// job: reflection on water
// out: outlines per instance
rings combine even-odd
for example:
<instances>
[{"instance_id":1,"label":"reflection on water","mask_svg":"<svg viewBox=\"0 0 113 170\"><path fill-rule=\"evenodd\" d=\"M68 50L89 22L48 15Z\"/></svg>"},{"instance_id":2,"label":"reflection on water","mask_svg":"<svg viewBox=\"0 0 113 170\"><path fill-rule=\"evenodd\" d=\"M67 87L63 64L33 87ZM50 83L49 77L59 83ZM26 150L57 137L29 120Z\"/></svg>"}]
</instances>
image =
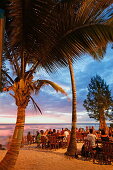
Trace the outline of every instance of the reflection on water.
<instances>
[{"instance_id":1,"label":"reflection on water","mask_svg":"<svg viewBox=\"0 0 113 170\"><path fill-rule=\"evenodd\" d=\"M41 130L51 129L49 128L54 129L54 128L57 129L67 128L69 129L71 128L71 124L69 123L65 124L67 123L63 124L26 124L24 128L24 137L28 132L29 130L33 136L34 135L36 134L36 131L43 129ZM13 135L13 131L14 131L15 124L0 124L0 144L1 142L4 146L6 144L7 140L8 137ZM85 130L86 126L90 127L94 126L96 130L97 129L99 128L99 124L97 123L77 123L77 128L84 128ZM109 127L109 122L108 125Z\"/></svg>"}]
</instances>

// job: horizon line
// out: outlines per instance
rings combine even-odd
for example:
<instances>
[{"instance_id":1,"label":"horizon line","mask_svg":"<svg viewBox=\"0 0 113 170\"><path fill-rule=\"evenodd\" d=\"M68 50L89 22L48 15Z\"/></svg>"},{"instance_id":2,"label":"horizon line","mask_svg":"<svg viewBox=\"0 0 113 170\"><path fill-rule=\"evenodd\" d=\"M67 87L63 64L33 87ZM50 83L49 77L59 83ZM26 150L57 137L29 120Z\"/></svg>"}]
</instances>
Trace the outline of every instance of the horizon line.
<instances>
[{"instance_id":1,"label":"horizon line","mask_svg":"<svg viewBox=\"0 0 113 170\"><path fill-rule=\"evenodd\" d=\"M25 125L29 124L27 125L31 124L35 124L33 125L38 124L54 124L52 125L57 124L71 124L73 122L69 122L65 123L25 123ZM99 122L76 122L77 124L80 123L78 124L83 123L89 123L92 124L90 123L99 124ZM10 125L17 124L15 123L0 123L0 125L6 125L4 124ZM113 123L113 122L105 122L108 123Z\"/></svg>"}]
</instances>

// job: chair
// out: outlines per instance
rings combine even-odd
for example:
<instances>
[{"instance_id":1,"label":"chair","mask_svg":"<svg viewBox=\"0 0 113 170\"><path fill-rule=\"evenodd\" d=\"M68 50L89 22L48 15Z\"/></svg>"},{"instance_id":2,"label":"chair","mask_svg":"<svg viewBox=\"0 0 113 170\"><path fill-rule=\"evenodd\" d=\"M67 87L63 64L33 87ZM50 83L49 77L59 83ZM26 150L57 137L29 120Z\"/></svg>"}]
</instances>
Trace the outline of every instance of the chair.
<instances>
[{"instance_id":1,"label":"chair","mask_svg":"<svg viewBox=\"0 0 113 170\"><path fill-rule=\"evenodd\" d=\"M76 133L76 138L77 144L79 142L83 142L84 140L84 135L83 137L82 133Z\"/></svg>"},{"instance_id":2,"label":"chair","mask_svg":"<svg viewBox=\"0 0 113 170\"><path fill-rule=\"evenodd\" d=\"M42 149L47 147L47 140L45 136L41 136L41 141Z\"/></svg>"},{"instance_id":3,"label":"chair","mask_svg":"<svg viewBox=\"0 0 113 170\"><path fill-rule=\"evenodd\" d=\"M63 147L64 148L65 148L67 144L68 143L64 141L65 137L64 135L55 136L57 137L57 142L59 142L59 148Z\"/></svg>"},{"instance_id":4,"label":"chair","mask_svg":"<svg viewBox=\"0 0 113 170\"><path fill-rule=\"evenodd\" d=\"M107 142L103 142L102 141L100 150L97 151L94 158L94 163L95 161L95 160L100 164L111 164L111 163L113 159L113 143Z\"/></svg>"},{"instance_id":5,"label":"chair","mask_svg":"<svg viewBox=\"0 0 113 170\"><path fill-rule=\"evenodd\" d=\"M59 142L57 138L55 137L57 136L48 136L49 143L50 149L54 149L59 148Z\"/></svg>"},{"instance_id":6,"label":"chair","mask_svg":"<svg viewBox=\"0 0 113 170\"><path fill-rule=\"evenodd\" d=\"M70 140L70 135L67 135L67 137L64 137L62 143L62 148L67 148L69 144Z\"/></svg>"},{"instance_id":7,"label":"chair","mask_svg":"<svg viewBox=\"0 0 113 170\"><path fill-rule=\"evenodd\" d=\"M84 156L86 159L91 158L95 159L94 158L94 156L95 152L92 147L91 144L92 143L88 140L84 140L84 146L83 144L84 148Z\"/></svg>"},{"instance_id":8,"label":"chair","mask_svg":"<svg viewBox=\"0 0 113 170\"><path fill-rule=\"evenodd\" d=\"M102 163L108 164L112 164L111 163L113 159L113 143L111 142L103 142L102 145Z\"/></svg>"}]
</instances>

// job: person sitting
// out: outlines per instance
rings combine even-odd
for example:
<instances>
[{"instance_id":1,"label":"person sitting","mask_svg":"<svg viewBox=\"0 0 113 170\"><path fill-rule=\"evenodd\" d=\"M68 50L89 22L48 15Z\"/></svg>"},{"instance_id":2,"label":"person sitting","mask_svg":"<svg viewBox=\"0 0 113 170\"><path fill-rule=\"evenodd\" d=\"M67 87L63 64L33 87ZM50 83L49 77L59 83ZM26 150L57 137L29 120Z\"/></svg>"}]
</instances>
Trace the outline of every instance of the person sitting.
<instances>
[{"instance_id":1,"label":"person sitting","mask_svg":"<svg viewBox=\"0 0 113 170\"><path fill-rule=\"evenodd\" d=\"M62 135L64 135L64 131L65 131L62 127L61 134Z\"/></svg>"},{"instance_id":2,"label":"person sitting","mask_svg":"<svg viewBox=\"0 0 113 170\"><path fill-rule=\"evenodd\" d=\"M56 133L56 129L53 129L52 136L57 136Z\"/></svg>"},{"instance_id":3,"label":"person sitting","mask_svg":"<svg viewBox=\"0 0 113 170\"><path fill-rule=\"evenodd\" d=\"M70 137L70 133L68 129L69 128L65 128L63 141L65 144L65 146L68 146L69 145Z\"/></svg>"},{"instance_id":4,"label":"person sitting","mask_svg":"<svg viewBox=\"0 0 113 170\"><path fill-rule=\"evenodd\" d=\"M32 140L32 137L30 132L28 132L27 137L27 144L31 144Z\"/></svg>"},{"instance_id":5,"label":"person sitting","mask_svg":"<svg viewBox=\"0 0 113 170\"><path fill-rule=\"evenodd\" d=\"M107 134L106 134L104 129L102 129L101 132L101 140L104 142L109 142L109 138Z\"/></svg>"},{"instance_id":6,"label":"person sitting","mask_svg":"<svg viewBox=\"0 0 113 170\"><path fill-rule=\"evenodd\" d=\"M40 130L40 134L41 136L45 136L44 131L42 130Z\"/></svg>"},{"instance_id":7,"label":"person sitting","mask_svg":"<svg viewBox=\"0 0 113 170\"><path fill-rule=\"evenodd\" d=\"M68 128L65 128L64 135L66 138L70 135L69 132Z\"/></svg>"},{"instance_id":8,"label":"person sitting","mask_svg":"<svg viewBox=\"0 0 113 170\"><path fill-rule=\"evenodd\" d=\"M87 140L90 141L90 146L92 149L93 150L96 152L98 149L96 146L96 136L97 135L93 134L93 129L89 129L89 133L85 139L87 142ZM88 157L89 154L87 150L86 151L86 147L85 142L83 146L82 145L81 155L85 157Z\"/></svg>"},{"instance_id":9,"label":"person sitting","mask_svg":"<svg viewBox=\"0 0 113 170\"><path fill-rule=\"evenodd\" d=\"M89 133L90 132L87 136L86 139L90 141L92 148L95 148L96 136L97 135L93 134L93 129L89 129Z\"/></svg>"},{"instance_id":10,"label":"person sitting","mask_svg":"<svg viewBox=\"0 0 113 170\"><path fill-rule=\"evenodd\" d=\"M57 137L61 135L60 130L57 130L56 135Z\"/></svg>"},{"instance_id":11,"label":"person sitting","mask_svg":"<svg viewBox=\"0 0 113 170\"><path fill-rule=\"evenodd\" d=\"M49 128L48 135L51 135L53 133L51 128L50 130Z\"/></svg>"},{"instance_id":12,"label":"person sitting","mask_svg":"<svg viewBox=\"0 0 113 170\"><path fill-rule=\"evenodd\" d=\"M41 133L40 135L39 131L35 132L38 133L36 135L36 139L37 147L40 147L41 137Z\"/></svg>"},{"instance_id":13,"label":"person sitting","mask_svg":"<svg viewBox=\"0 0 113 170\"><path fill-rule=\"evenodd\" d=\"M47 128L46 131L44 133L45 136L47 136L49 131Z\"/></svg>"},{"instance_id":14,"label":"person sitting","mask_svg":"<svg viewBox=\"0 0 113 170\"><path fill-rule=\"evenodd\" d=\"M86 133L89 133L89 128L90 127L86 126Z\"/></svg>"}]
</instances>

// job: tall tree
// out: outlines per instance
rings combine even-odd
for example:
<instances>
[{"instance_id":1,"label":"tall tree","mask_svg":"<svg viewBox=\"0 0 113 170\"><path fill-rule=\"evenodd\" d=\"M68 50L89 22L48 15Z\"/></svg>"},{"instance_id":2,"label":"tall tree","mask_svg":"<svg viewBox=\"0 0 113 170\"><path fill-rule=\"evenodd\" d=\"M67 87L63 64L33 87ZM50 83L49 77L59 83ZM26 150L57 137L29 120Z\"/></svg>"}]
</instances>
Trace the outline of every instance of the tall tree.
<instances>
[{"instance_id":1,"label":"tall tree","mask_svg":"<svg viewBox=\"0 0 113 170\"><path fill-rule=\"evenodd\" d=\"M2 9L0 9L0 90L2 87L2 83L1 82L2 76L1 72L2 64L2 53L3 49L2 51L3 47L3 40L4 26L5 21L4 16L4 10Z\"/></svg>"},{"instance_id":2,"label":"tall tree","mask_svg":"<svg viewBox=\"0 0 113 170\"><path fill-rule=\"evenodd\" d=\"M3 74L5 73L1 72L1 80L3 81L0 81L1 85L0 83L0 92L2 92L4 87L7 86L8 82L7 81L7 76L6 75L8 72L8 68L6 68L5 59L3 57L2 62L2 68L6 74Z\"/></svg>"},{"instance_id":3,"label":"tall tree","mask_svg":"<svg viewBox=\"0 0 113 170\"><path fill-rule=\"evenodd\" d=\"M19 153L18 152L20 144L23 131L22 129L24 125L25 113L25 107L27 106L31 93L32 86L29 84L32 84L33 74L37 69L42 67L46 69L47 72L51 71L52 72L58 68L63 67L68 65L68 58L73 62L86 52L90 54L93 52L95 59L101 57L97 55L98 50L104 47L108 42L113 41L113 29L111 24L113 19L112 17L113 13L113 8L111 5L113 2L113 0L105 0L101 1L89 0L84 0L80 7L75 10L76 4L74 7L73 4L77 2L73 0L73 3L69 3L72 1L64 1L62 4L60 0L42 0L44 1L36 0L5 0L0 2L0 8L5 9L5 15L6 19L4 41L4 55L9 62L12 66L12 70L15 74L16 80L12 80L11 77L2 70L3 73L7 76L10 88L10 89L14 91L13 97L15 98L16 104L18 107L17 117L17 121L19 125L14 136L11 147L13 149L11 152L11 161L9 151L7 155L7 158L2 161L0 168L5 170L11 168L14 164L17 156L14 155ZM29 70L27 73L26 68L29 63ZM17 146L17 151L15 147L15 146ZM8 160L7 162L4 160ZM13 155L14 159L12 157Z\"/></svg>"},{"instance_id":4,"label":"tall tree","mask_svg":"<svg viewBox=\"0 0 113 170\"><path fill-rule=\"evenodd\" d=\"M72 124L71 129L70 140L69 145L65 154L69 156L76 157L77 157L77 149L76 134L76 125L77 121L76 106L76 86L75 82L74 73L72 62L69 58L68 62L70 73L71 80L72 92Z\"/></svg>"},{"instance_id":5,"label":"tall tree","mask_svg":"<svg viewBox=\"0 0 113 170\"><path fill-rule=\"evenodd\" d=\"M27 73L26 71L24 79L19 79L19 77L16 78L13 84L13 81L11 77L9 77L10 79L10 83L13 85L4 88L4 91L10 91L14 92L9 94L15 99L15 102L17 106L17 119L15 128L10 147L0 165L0 169L13 169L19 153L19 147L20 149L23 134L25 119L25 110L30 100L33 102L34 108L39 110L41 113L41 111L37 104L31 95L34 91L35 94L37 94L42 86L47 85L51 85L58 93L58 91L66 95L67 95L65 91L59 86L55 83L48 80L41 80L33 81L33 77L32 75L28 78L26 78L28 74ZM8 162L8 166L7 164Z\"/></svg>"},{"instance_id":6,"label":"tall tree","mask_svg":"<svg viewBox=\"0 0 113 170\"><path fill-rule=\"evenodd\" d=\"M72 60L68 59L68 63L70 72L71 79L72 89L72 120L71 133L69 145L65 154L69 156L76 157L77 157L77 150L76 133L76 120L77 116L76 111L76 87L74 75L73 65ZM99 45L97 49L94 49L98 52L96 54L93 48L89 50L87 49L88 50L87 53L90 53L93 58L99 60L100 60L100 59L104 54L106 50L106 43L105 43L102 48L101 46L99 49ZM73 3L76 1L73 0L71 0L69 6L71 15L73 15L73 13L77 13L77 10L79 10L80 6L84 4L81 3L84 1L80 0L82 1L77 1L75 2L77 3ZM69 1L67 0L60 0L63 2Z\"/></svg>"},{"instance_id":7,"label":"tall tree","mask_svg":"<svg viewBox=\"0 0 113 170\"><path fill-rule=\"evenodd\" d=\"M102 129L106 130L106 120L108 119L113 120L113 100L111 95L111 91L109 90L109 86L105 83L104 78L103 80L100 76L96 75L96 76L91 78L91 81L88 86L88 90L87 99L84 100L84 104L83 105L86 109L89 115L89 117L94 119L100 122L100 129Z\"/></svg>"}]
</instances>

